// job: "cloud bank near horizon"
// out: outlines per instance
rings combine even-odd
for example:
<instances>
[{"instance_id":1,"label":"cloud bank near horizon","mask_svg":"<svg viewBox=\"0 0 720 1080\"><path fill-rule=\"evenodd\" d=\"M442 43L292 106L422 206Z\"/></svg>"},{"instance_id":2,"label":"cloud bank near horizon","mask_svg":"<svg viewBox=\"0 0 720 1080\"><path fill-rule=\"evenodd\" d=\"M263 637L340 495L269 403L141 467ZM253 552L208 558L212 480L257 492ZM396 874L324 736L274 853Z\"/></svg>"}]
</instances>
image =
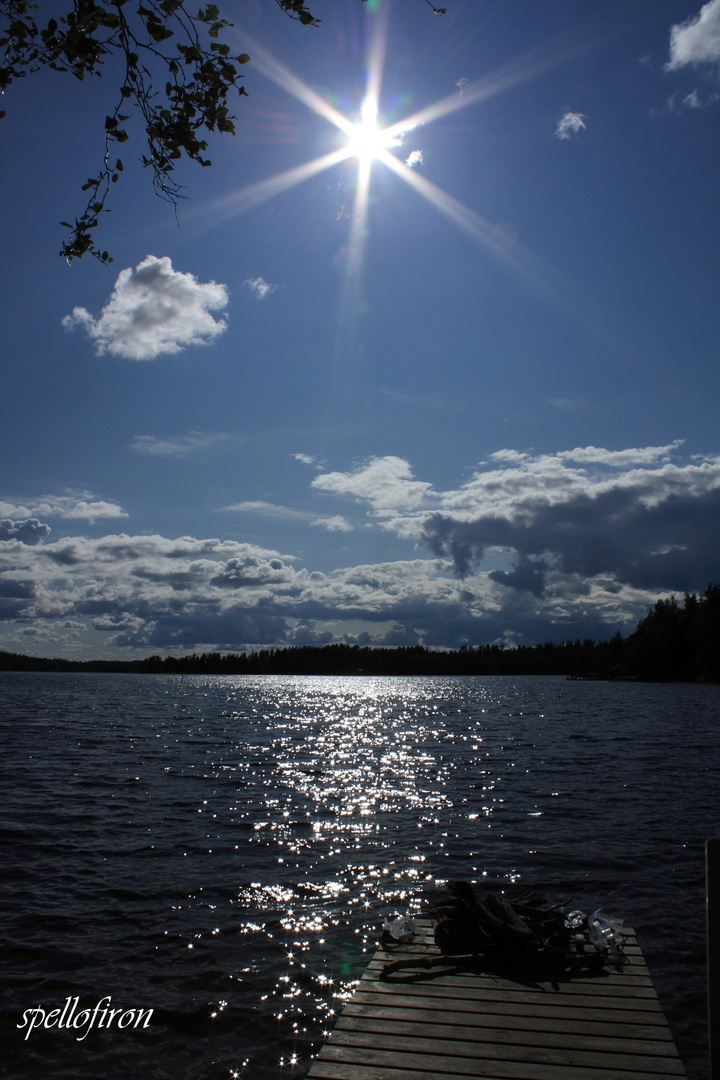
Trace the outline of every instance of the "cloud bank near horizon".
<instances>
[{"instance_id":1,"label":"cloud bank near horizon","mask_svg":"<svg viewBox=\"0 0 720 1080\"><path fill-rule=\"evenodd\" d=\"M184 651L314 643L341 640L378 645L416 644L458 647L463 641L520 643L629 632L660 594L702 590L720 575L720 455L684 458L677 444L612 451L592 446L546 454L501 449L478 466L461 486L444 492L415 477L409 462L395 456L371 458L349 470L319 473L309 487L321 503L332 501L332 514L246 503L243 509L297 521L298 529L322 524L341 539L351 529L377 529L416 545L417 555L371 564L346 565L325 572L299 564L297 556L254 544L210 538L119 535L50 537L40 507L71 518L71 505L50 499L0 504L0 620L3 648L42 650L51 641L53 650L90 648L82 627L94 638L94 650ZM75 505L111 506L86 494Z\"/></svg>"}]
</instances>

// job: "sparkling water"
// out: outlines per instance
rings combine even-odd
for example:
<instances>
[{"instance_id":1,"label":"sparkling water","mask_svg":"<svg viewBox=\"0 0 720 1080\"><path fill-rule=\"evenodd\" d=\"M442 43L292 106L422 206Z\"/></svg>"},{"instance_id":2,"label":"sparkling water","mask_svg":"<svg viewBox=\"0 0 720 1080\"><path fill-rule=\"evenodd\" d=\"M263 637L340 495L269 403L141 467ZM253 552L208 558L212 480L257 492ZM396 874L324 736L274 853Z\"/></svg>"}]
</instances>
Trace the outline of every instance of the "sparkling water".
<instances>
[{"instance_id":1,"label":"sparkling water","mask_svg":"<svg viewBox=\"0 0 720 1080\"><path fill-rule=\"evenodd\" d=\"M719 831L720 687L567 681L553 678L232 677L2 673L0 685L4 781L0 820L3 840L1 938L5 990L3 1043L11 1077L249 1080L304 1076L369 959L386 921L427 911L451 876L473 880L479 889L525 887L589 913L601 906L636 929L690 1077L706 1077L703 841ZM21 1027L26 1011L59 1010L51 1024ZM154 1010L147 1026L121 1021L131 1010ZM98 1007L91 1027L69 1024ZM119 1011L103 1026L100 1001Z\"/></svg>"}]
</instances>

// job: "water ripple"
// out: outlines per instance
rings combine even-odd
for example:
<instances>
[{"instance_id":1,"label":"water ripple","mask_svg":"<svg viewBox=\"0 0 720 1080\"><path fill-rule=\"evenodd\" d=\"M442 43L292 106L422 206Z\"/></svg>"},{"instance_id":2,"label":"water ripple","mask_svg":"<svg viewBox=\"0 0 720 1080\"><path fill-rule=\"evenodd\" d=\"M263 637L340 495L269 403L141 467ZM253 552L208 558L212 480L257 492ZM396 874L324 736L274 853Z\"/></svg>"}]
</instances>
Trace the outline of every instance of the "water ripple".
<instances>
[{"instance_id":1,"label":"water ripple","mask_svg":"<svg viewBox=\"0 0 720 1080\"><path fill-rule=\"evenodd\" d=\"M252 1078L302 1077L368 961L384 919L423 907L452 875L499 887L525 884L586 909L601 904L636 926L691 1078L705 1077L703 839L718 831L719 687L576 683L557 679L214 677L3 673L0 721L9 782L0 815L6 897L0 929L9 993L2 1017L10 1032L10 1076L94 1078L98 1076ZM39 1029L27 1041L15 1027L28 1007L57 1008L70 995L90 1007L106 994L123 1007L155 1009L147 1031L95 1031L79 1044L70 1032Z\"/></svg>"}]
</instances>

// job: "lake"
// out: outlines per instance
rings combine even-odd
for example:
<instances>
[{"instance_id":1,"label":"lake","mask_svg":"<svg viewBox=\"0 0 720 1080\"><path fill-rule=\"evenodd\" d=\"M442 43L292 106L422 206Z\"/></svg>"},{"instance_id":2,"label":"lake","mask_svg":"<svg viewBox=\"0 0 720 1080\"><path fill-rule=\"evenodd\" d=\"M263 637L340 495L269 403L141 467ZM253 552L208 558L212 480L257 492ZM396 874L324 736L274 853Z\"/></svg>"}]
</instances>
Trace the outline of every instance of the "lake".
<instances>
[{"instance_id":1,"label":"lake","mask_svg":"<svg viewBox=\"0 0 720 1080\"><path fill-rule=\"evenodd\" d=\"M468 878L483 888L532 890L590 912L599 906L635 928L691 1080L706 1078L704 841L720 832L720 686L590 682L530 677L226 677L2 672L0 682L4 783L0 822L3 844L1 935L5 989L3 1016L10 1077L254 1080L301 1079L374 950L384 920L398 913L426 911L450 877Z\"/></svg>"}]
</instances>

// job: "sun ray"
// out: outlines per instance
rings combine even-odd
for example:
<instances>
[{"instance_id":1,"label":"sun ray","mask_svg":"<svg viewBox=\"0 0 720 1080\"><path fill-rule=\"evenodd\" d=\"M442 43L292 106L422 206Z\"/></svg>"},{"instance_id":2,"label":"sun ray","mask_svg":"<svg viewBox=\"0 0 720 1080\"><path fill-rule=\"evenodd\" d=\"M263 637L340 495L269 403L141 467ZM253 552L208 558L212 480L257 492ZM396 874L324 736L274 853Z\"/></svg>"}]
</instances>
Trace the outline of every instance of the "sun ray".
<instances>
[{"instance_id":1,"label":"sun ray","mask_svg":"<svg viewBox=\"0 0 720 1080\"><path fill-rule=\"evenodd\" d=\"M401 136L412 129L432 122L471 105L488 100L506 92L542 74L562 61L576 55L589 47L589 42L569 41L555 41L532 50L514 59L489 75L451 94L397 122L385 129L389 138Z\"/></svg>"},{"instance_id":2,"label":"sun ray","mask_svg":"<svg viewBox=\"0 0 720 1080\"><path fill-rule=\"evenodd\" d=\"M257 42L250 42L254 62L260 72L313 112L333 125L348 139L345 146L273 177L241 189L215 204L214 208L232 214L240 214L323 171L352 157L358 158L358 173L349 246L354 266L359 264L366 221L372 163L379 159L410 182L408 173L387 150L402 144L402 137L419 125L429 123L462 108L493 96L536 74L550 64L546 55L533 62L518 60L460 94L451 95L402 120L383 128L378 125L378 110L387 39L387 9L382 9L375 19L369 53L365 96L358 120L352 120L305 83Z\"/></svg>"},{"instance_id":3,"label":"sun ray","mask_svg":"<svg viewBox=\"0 0 720 1080\"><path fill-rule=\"evenodd\" d=\"M525 247L515 237L508 237L504 230L492 225L480 215L397 159L385 150L380 156L380 160L469 236L475 240L507 266L532 289L545 296L558 307L580 321L600 338L607 339L606 333L586 311L586 303L572 283L553 266Z\"/></svg>"},{"instance_id":4,"label":"sun ray","mask_svg":"<svg viewBox=\"0 0 720 1080\"><path fill-rule=\"evenodd\" d=\"M323 171L348 159L352 154L351 148L346 146L269 178L236 190L213 204L212 211L221 213L225 210L226 216L236 216L265 202L277 195Z\"/></svg>"},{"instance_id":5,"label":"sun ray","mask_svg":"<svg viewBox=\"0 0 720 1080\"><path fill-rule=\"evenodd\" d=\"M513 60L481 80L383 128L378 122L380 96L387 42L387 5L373 15L372 35L369 46L365 95L357 119L347 117L256 42L251 43L253 59L260 72L344 135L347 144L331 152L268 179L235 191L213 207L229 216L243 213L321 172L352 158L357 158L357 173L347 252L345 289L338 323L346 327L356 306L366 237L371 173L375 162L385 165L476 241L515 270L524 279L562 305L563 288L551 268L477 214L398 159L389 150L401 146L404 136L414 129L505 92L545 72L563 60L592 47L594 43L568 33Z\"/></svg>"},{"instance_id":6,"label":"sun ray","mask_svg":"<svg viewBox=\"0 0 720 1080\"><path fill-rule=\"evenodd\" d=\"M252 48L253 60L260 72L293 97L321 117L325 119L349 137L352 136L355 126L352 121L341 113L329 102L291 72L284 65L258 44L251 41L248 47Z\"/></svg>"},{"instance_id":7,"label":"sun ray","mask_svg":"<svg viewBox=\"0 0 720 1080\"><path fill-rule=\"evenodd\" d=\"M513 60L485 78L381 129L377 121L380 93L387 43L388 5L372 13L373 26L368 56L366 91L359 119L353 121L305 83L258 43L247 38L246 44L252 49L254 64L264 75L313 112L337 128L349 140L344 147L266 180L239 190L216 206L232 207L232 213L242 213L322 171L355 156L358 160L358 174L350 242L357 263L366 219L371 167L374 161L381 161L405 179L458 223L463 220L465 229L491 247L493 242L487 228L478 224L481 219L452 199L401 165L387 150L401 144L404 136L416 128L505 92L596 45L598 41L568 33Z\"/></svg>"},{"instance_id":8,"label":"sun ray","mask_svg":"<svg viewBox=\"0 0 720 1080\"><path fill-rule=\"evenodd\" d=\"M339 401L351 393L354 350L358 335L364 252L367 238L371 175L374 165L383 165L400 178L471 238L535 290L587 325L587 314L580 314L585 305L570 282L499 227L493 225L390 152L400 147L405 137L415 129L514 89L566 59L594 47L597 42L567 34L510 62L471 85L458 85L458 91L385 126L379 121L382 79L387 45L387 4L372 13L372 30L367 56L367 68L364 99L356 116L345 115L257 43L251 45L254 62L261 73L319 117L331 124L344 138L344 144L329 153L232 193L211 208L227 217L241 214L327 169L355 158L357 172L347 245L340 259L344 280L337 317L336 338L330 366L326 407L330 419ZM593 327L602 338L602 327Z\"/></svg>"}]
</instances>

